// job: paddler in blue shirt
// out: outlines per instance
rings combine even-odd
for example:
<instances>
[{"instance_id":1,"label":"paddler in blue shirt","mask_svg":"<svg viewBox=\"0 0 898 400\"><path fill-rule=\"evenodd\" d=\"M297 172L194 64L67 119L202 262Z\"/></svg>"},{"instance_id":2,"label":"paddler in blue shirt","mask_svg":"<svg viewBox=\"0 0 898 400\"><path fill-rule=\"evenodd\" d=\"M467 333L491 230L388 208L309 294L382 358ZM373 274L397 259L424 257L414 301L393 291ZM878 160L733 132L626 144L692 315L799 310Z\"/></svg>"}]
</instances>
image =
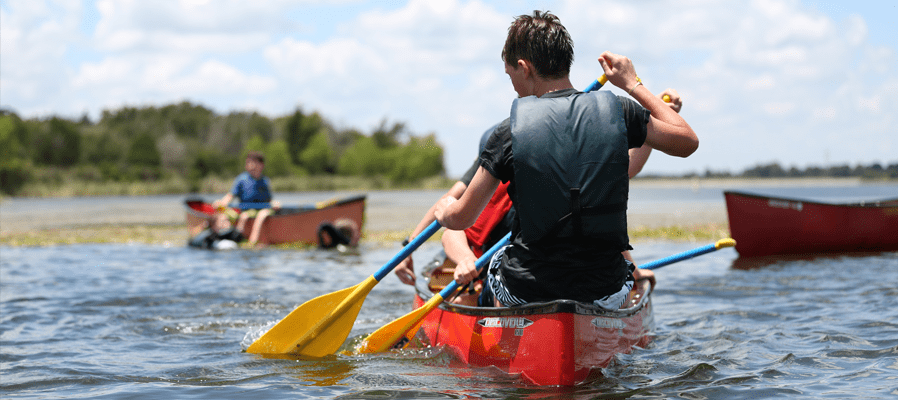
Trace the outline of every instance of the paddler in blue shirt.
<instances>
[{"instance_id":1,"label":"paddler in blue shirt","mask_svg":"<svg viewBox=\"0 0 898 400\"><path fill-rule=\"evenodd\" d=\"M257 151L250 151L246 157L245 166L245 171L236 178L230 192L226 194L212 205L216 210L228 207L233 199L238 199L242 203L270 203L272 208L244 210L237 215L236 229L246 235L246 223L249 218L255 217L252 231L248 238L249 246L255 246L258 241L264 221L273 211L280 208L280 203L272 200L269 178L263 175L264 167L264 155Z\"/></svg>"},{"instance_id":2,"label":"paddler in blue shirt","mask_svg":"<svg viewBox=\"0 0 898 400\"><path fill-rule=\"evenodd\" d=\"M626 205L628 193L628 149L648 145L669 155L687 157L698 148L698 139L689 124L642 84L628 58L605 51L598 60L610 82L628 93L635 101L604 91L582 93L574 89L568 77L573 58L573 45L569 35L555 15L537 11L532 15L520 15L512 24L502 53L506 72L520 98L513 103L510 118L499 125L488 141L480 159L480 166L461 198L443 197L434 207L434 216L447 229L460 230L472 226L501 182L509 182L508 191L516 210L512 228L512 244L497 252L490 263L488 283L496 298L495 305L511 306L530 302L569 299L593 303L604 308L617 309L622 304L633 283L632 265L621 253L631 249L626 229ZM473 272L456 268L456 281L464 285L477 275Z\"/></svg>"}]
</instances>

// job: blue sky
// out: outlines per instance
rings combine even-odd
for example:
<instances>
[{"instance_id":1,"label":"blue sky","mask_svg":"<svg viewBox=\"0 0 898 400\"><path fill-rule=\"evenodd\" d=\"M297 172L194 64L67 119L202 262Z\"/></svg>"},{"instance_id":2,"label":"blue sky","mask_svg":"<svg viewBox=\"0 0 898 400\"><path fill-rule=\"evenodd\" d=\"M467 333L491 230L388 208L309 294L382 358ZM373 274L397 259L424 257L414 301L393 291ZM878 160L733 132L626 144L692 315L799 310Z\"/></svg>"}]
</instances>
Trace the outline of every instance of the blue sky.
<instances>
[{"instance_id":1,"label":"blue sky","mask_svg":"<svg viewBox=\"0 0 898 400\"><path fill-rule=\"evenodd\" d=\"M686 160L653 153L645 172L676 174L709 170L737 172L760 163L777 162L786 167L898 163L898 1L731 0L633 1L626 0L514 1L419 0L387 1L88 0L84 1L2 0L0 4L0 105L26 117L100 115L103 110L124 106L163 105L186 100L204 105L220 113L250 109L275 118L299 108L319 112L338 126L369 131L383 120L402 122L418 134L435 133L444 147L448 175L459 176L474 159L480 133L507 116L514 93L498 56L511 18L538 8L552 10L568 28L575 42L574 84L583 87L602 72L595 58L605 50L629 56L647 87L657 93L671 86L685 98L682 114L700 136L701 148Z\"/></svg>"}]
</instances>

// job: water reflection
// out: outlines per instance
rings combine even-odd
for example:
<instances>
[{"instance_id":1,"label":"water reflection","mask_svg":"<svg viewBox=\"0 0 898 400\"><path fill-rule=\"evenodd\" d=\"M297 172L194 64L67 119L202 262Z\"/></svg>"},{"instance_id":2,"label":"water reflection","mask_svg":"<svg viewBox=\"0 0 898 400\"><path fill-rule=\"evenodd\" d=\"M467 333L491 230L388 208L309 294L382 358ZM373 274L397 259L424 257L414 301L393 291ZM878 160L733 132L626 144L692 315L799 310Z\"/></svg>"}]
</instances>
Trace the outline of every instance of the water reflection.
<instances>
[{"instance_id":1,"label":"water reflection","mask_svg":"<svg viewBox=\"0 0 898 400\"><path fill-rule=\"evenodd\" d=\"M299 380L308 386L321 386L328 387L338 385L344 380L352 376L355 372L355 367L352 361L333 357L327 357L325 358L311 358L304 360L298 358L296 363L287 367L287 373L294 376Z\"/></svg>"}]
</instances>

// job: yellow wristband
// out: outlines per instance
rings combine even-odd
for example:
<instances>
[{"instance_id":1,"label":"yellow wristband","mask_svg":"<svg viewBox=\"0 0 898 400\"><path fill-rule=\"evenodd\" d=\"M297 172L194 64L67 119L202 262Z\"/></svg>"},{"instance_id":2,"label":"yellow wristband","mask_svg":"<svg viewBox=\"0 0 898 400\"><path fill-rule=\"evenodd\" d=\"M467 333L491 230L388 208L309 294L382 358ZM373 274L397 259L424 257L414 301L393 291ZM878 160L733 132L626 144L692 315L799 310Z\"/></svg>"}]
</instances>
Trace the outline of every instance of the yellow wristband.
<instances>
[{"instance_id":1,"label":"yellow wristband","mask_svg":"<svg viewBox=\"0 0 898 400\"><path fill-rule=\"evenodd\" d=\"M642 84L641 80L638 80L637 84L636 84L628 91L628 95L631 95L631 97L633 92L638 86L642 85Z\"/></svg>"}]
</instances>

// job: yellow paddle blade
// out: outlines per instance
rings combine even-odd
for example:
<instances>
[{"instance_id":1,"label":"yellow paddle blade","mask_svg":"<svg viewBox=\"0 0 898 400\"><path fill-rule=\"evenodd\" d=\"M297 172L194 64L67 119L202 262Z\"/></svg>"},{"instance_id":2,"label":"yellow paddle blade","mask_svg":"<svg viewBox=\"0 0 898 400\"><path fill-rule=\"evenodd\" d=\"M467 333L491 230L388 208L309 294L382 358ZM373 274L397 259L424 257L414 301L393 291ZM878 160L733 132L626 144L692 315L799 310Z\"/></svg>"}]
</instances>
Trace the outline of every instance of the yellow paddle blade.
<instances>
[{"instance_id":1,"label":"yellow paddle blade","mask_svg":"<svg viewBox=\"0 0 898 400\"><path fill-rule=\"evenodd\" d=\"M736 241L734 239L730 238L724 238L726 239L722 239L718 240L715 244L715 249L720 249L726 247L733 247L736 245Z\"/></svg>"},{"instance_id":2,"label":"yellow paddle blade","mask_svg":"<svg viewBox=\"0 0 898 400\"><path fill-rule=\"evenodd\" d=\"M372 276L358 285L314 298L299 306L246 349L248 353L261 354L292 354L319 357L335 353L348 336L366 296L378 281Z\"/></svg>"},{"instance_id":3,"label":"yellow paddle blade","mask_svg":"<svg viewBox=\"0 0 898 400\"><path fill-rule=\"evenodd\" d=\"M387 351L391 349L399 343L408 335L414 335L415 331L411 328L418 326L423 319L435 308L443 302L443 297L439 294L436 295L419 308L393 321L377 330L368 336L357 348L357 352L362 354Z\"/></svg>"}]
</instances>

